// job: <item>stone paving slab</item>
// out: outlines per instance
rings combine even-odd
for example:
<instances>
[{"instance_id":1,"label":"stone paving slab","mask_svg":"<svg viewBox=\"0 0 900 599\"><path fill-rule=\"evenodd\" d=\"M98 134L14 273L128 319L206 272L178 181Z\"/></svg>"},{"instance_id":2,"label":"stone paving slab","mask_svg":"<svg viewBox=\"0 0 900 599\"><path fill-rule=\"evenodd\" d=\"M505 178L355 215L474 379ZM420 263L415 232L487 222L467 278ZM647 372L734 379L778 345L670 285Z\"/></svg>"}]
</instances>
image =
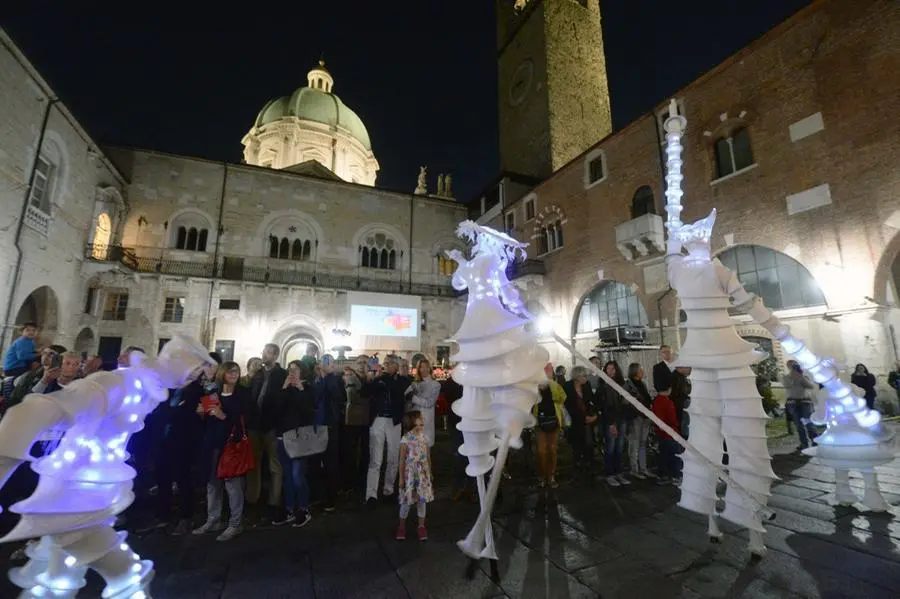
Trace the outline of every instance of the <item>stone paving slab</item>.
<instances>
[{"instance_id":1,"label":"stone paving slab","mask_svg":"<svg viewBox=\"0 0 900 599\"><path fill-rule=\"evenodd\" d=\"M599 480L592 486L565 483L555 493L539 493L530 483L527 461L519 459L511 469L517 480L504 483L504 500L495 513L493 526L501 559L499 584L490 580L487 563L482 564L471 581L462 576L467 562L454 543L465 536L476 517L477 506L449 501L447 489L439 489L439 500L429 505L429 542L418 543L411 518L409 541L395 542L396 504L384 504L374 511L348 505L331 515L316 513L313 522L303 529L252 528L230 543L216 543L212 536L175 538L157 534L129 540L138 552L156 562L157 576L152 588L156 599L394 598L489 599L497 598L710 599L827 599L838 598L895 599L900 596L900 500L900 461L878 469L888 501L894 505L889 513L879 514L833 505L834 472L801 455L786 453L776 456L773 467L782 479L773 488L770 503L777 517L767 528L768 555L759 563L750 563L745 530L720 520L724 536L720 544L711 544L706 535L706 517L677 508L678 489L642 481L614 490ZM83 596L98 597L102 582L92 574ZM0 599L18 595L7 581L0 581ZM854 475L850 485L859 493L862 481ZM0 558L5 558L11 548L3 547ZM570 480L565 469L559 479Z\"/></svg>"}]
</instances>

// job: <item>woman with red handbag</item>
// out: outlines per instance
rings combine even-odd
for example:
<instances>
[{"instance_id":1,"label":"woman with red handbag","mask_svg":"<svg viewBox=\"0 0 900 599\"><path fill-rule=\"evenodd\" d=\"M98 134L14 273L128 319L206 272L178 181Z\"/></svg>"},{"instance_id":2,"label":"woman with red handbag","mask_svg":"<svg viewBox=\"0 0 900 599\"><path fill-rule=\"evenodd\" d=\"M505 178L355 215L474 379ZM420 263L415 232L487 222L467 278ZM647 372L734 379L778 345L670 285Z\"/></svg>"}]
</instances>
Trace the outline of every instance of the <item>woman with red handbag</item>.
<instances>
[{"instance_id":1,"label":"woman with red handbag","mask_svg":"<svg viewBox=\"0 0 900 599\"><path fill-rule=\"evenodd\" d=\"M197 535L225 530L217 537L217 541L228 541L242 532L245 474L255 467L250 443L244 426L243 407L249 399L243 395L249 395L248 388L237 385L241 375L240 366L234 362L224 362L218 370L216 377L217 392L204 397L197 409L204 421L204 459L201 465L207 467L207 519L205 524L192 532ZM221 522L224 492L228 495L230 516L227 527Z\"/></svg>"}]
</instances>

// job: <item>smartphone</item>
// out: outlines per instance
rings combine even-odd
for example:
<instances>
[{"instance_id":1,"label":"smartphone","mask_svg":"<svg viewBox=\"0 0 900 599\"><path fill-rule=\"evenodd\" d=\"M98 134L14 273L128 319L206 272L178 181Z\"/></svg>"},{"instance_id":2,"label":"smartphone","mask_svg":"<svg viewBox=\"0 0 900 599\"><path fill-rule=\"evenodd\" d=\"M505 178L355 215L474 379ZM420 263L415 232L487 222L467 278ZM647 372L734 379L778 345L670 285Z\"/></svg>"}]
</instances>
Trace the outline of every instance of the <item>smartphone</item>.
<instances>
[{"instance_id":1,"label":"smartphone","mask_svg":"<svg viewBox=\"0 0 900 599\"><path fill-rule=\"evenodd\" d=\"M54 352L51 357L50 368L60 368L62 363L62 355L58 353Z\"/></svg>"}]
</instances>

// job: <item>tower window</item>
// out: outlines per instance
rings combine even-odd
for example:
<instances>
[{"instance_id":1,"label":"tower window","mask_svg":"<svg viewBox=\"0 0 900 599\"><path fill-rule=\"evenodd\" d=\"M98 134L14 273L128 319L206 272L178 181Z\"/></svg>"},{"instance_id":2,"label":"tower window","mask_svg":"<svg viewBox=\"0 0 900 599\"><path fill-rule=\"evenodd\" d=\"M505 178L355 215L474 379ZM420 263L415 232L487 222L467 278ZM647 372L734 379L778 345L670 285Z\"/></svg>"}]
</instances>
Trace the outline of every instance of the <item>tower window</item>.
<instances>
[{"instance_id":1,"label":"tower window","mask_svg":"<svg viewBox=\"0 0 900 599\"><path fill-rule=\"evenodd\" d=\"M717 178L725 177L753 165L754 161L748 133L746 128L742 128L733 132L730 136L719 138L715 144L716 172Z\"/></svg>"},{"instance_id":2,"label":"tower window","mask_svg":"<svg viewBox=\"0 0 900 599\"><path fill-rule=\"evenodd\" d=\"M641 186L635 193L632 200L631 214L632 219L637 218L646 214L656 214L654 198L652 189L648 186Z\"/></svg>"},{"instance_id":3,"label":"tower window","mask_svg":"<svg viewBox=\"0 0 900 599\"><path fill-rule=\"evenodd\" d=\"M399 256L394 240L381 233L377 233L365 239L365 244L360 246L360 266L368 268L378 269L395 270L398 268L398 258L402 258L402 251Z\"/></svg>"}]
</instances>

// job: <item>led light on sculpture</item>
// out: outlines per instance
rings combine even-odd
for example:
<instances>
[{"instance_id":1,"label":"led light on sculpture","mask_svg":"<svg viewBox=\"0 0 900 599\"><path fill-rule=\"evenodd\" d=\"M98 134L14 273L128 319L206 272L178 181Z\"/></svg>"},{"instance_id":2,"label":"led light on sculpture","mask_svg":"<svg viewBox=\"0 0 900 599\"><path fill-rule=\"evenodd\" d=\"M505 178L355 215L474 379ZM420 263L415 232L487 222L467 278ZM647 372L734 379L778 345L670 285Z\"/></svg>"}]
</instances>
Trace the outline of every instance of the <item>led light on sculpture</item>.
<instances>
[{"instance_id":1,"label":"led light on sculpture","mask_svg":"<svg viewBox=\"0 0 900 599\"><path fill-rule=\"evenodd\" d=\"M481 509L477 522L466 538L457 544L470 559L486 558L497 561L490 518L509 446L520 447L522 428L533 425L531 409L538 399L537 383L543 379L542 369L549 359L549 353L537 344L535 335L525 330L532 318L524 309L518 293L505 276L507 265L520 253L524 256L525 245L509 236L470 221L459 224L457 234L473 244L472 257L469 261L456 249L447 254L460 265L451 279L455 289L469 291L465 316L461 327L450 340L460 347L452 359L457 364L452 377L464 387L463 397L451 407L462 419L457 427L463 434L464 441L458 452L468 458L467 474L477 478ZM485 487L485 474L492 472L489 487Z\"/></svg>"},{"instance_id":2,"label":"led light on sculpture","mask_svg":"<svg viewBox=\"0 0 900 599\"><path fill-rule=\"evenodd\" d=\"M728 484L722 517L748 529L751 553L756 556L764 555L762 516L775 475L771 468L765 429L768 420L755 386L755 376L750 367L764 356L738 335L728 311L733 302L741 305L748 296L734 274L710 256L710 241L716 216L715 209L703 220L687 225L681 222L682 180L681 140L686 123L673 100L670 104L670 115L664 125L666 131L668 240L667 271L670 284L676 291L687 316L687 336L675 364L691 367L692 393L688 411L691 418L691 441L702 457L693 452L685 453L679 506L708 516L710 538L721 538L716 519L718 470L709 467L709 463L722 463L724 441L728 445L729 477L739 485Z\"/></svg>"},{"instance_id":3,"label":"led light on sculpture","mask_svg":"<svg viewBox=\"0 0 900 599\"><path fill-rule=\"evenodd\" d=\"M113 530L116 516L133 502L132 482L136 471L125 463L128 456L124 449L130 435L142 428L144 417L166 398L168 389L181 387L197 376L203 367L212 363L204 346L178 335L165 346L156 360L135 352L131 357L132 366L111 372L97 372L52 394L29 394L22 403L10 409L0 423L0 484L5 484L15 469L30 459L28 452L34 440L50 427L60 427L67 432L54 452L30 463L40 479L32 496L11 506L11 510L22 516L17 525L0 542L41 538L28 546L29 563L10 571L10 579L24 590L21 597L73 597L84 584L84 573L89 566L105 579L104 599L150 597L149 584L153 574L153 563L142 559L125 544L126 533Z\"/></svg>"}]
</instances>

